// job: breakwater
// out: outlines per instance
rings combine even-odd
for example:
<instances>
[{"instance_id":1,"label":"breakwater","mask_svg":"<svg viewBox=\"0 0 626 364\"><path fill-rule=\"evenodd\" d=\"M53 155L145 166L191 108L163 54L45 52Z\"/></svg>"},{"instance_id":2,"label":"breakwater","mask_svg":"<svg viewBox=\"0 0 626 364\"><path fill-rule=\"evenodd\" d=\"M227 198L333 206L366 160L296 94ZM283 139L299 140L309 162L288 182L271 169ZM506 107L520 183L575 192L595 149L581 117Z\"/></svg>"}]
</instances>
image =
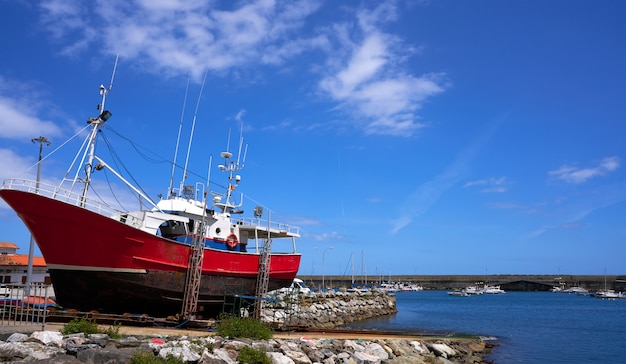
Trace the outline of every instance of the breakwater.
<instances>
[{"instance_id":1,"label":"breakwater","mask_svg":"<svg viewBox=\"0 0 626 364\"><path fill-rule=\"evenodd\" d=\"M323 280L327 287L334 288L342 287L347 288L353 285L364 286L375 286L383 282L403 282L420 285L425 289L440 290L449 290L462 288L479 283L485 283L493 285L501 285L504 290L511 291L547 291L555 286L564 285L568 287L579 286L591 291L597 291L606 288L618 291L626 291L626 275L571 275L565 274L547 275L495 274L491 275L394 275L381 277L363 276L355 276L355 277L327 275L322 278L322 276L299 276L309 287L321 287Z\"/></svg>"},{"instance_id":2,"label":"breakwater","mask_svg":"<svg viewBox=\"0 0 626 364\"><path fill-rule=\"evenodd\" d=\"M286 328L290 327L305 328L332 328L356 321L393 314L397 312L395 295L375 290L348 292L347 290L304 293L295 290L274 294L265 305L262 315L262 320L276 327Z\"/></svg>"}]
</instances>

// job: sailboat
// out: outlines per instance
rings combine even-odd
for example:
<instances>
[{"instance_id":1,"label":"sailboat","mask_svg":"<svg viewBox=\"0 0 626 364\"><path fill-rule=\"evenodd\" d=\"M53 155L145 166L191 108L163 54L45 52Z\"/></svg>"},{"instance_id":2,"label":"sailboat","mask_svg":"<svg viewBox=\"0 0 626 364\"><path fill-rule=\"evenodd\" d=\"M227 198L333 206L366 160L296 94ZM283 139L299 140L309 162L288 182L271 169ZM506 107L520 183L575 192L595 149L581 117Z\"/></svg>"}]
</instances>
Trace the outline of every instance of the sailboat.
<instances>
[{"instance_id":1,"label":"sailboat","mask_svg":"<svg viewBox=\"0 0 626 364\"><path fill-rule=\"evenodd\" d=\"M616 291L612 289L608 289L607 282L606 274L606 270L605 268L604 277L604 290L597 291L594 295L594 297L598 298L607 299L615 299L626 298L626 294L622 292L616 292Z\"/></svg>"},{"instance_id":2,"label":"sailboat","mask_svg":"<svg viewBox=\"0 0 626 364\"><path fill-rule=\"evenodd\" d=\"M99 116L89 118L85 129L90 131L73 161L80 161L74 179L64 178L58 186L32 180L15 178L3 181L0 195L17 214L31 232L46 262L58 304L63 308L88 312L145 314L156 317L215 312L222 308L225 300L237 296L259 296L259 292L289 286L298 272L301 256L296 250L296 240L300 235L297 227L264 219L262 206L253 208L253 216L244 217L241 203L235 203L234 193L241 180L239 173L243 166L240 144L238 158L229 151L219 153L224 162L218 166L226 180L223 191L209 191L210 183L181 184L180 188L173 188L157 202L153 202L141 189L130 183L96 153L97 139L106 132L107 122L112 114L103 107L110 87L100 86L101 103ZM145 207L130 211L111 207L94 193L93 176L103 170L111 172L133 191ZM272 251L272 239L287 239L285 252Z\"/></svg>"}]
</instances>

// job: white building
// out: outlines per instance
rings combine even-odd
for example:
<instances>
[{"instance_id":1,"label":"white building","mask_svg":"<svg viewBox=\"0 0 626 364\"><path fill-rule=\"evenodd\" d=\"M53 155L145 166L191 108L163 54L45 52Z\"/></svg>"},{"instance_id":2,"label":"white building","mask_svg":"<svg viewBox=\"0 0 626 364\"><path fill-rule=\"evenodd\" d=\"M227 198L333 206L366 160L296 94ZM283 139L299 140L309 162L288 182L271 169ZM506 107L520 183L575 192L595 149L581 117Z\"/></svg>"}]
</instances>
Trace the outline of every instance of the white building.
<instances>
[{"instance_id":1,"label":"white building","mask_svg":"<svg viewBox=\"0 0 626 364\"><path fill-rule=\"evenodd\" d=\"M28 260L28 254L16 254L18 246L10 242L0 242L0 283L5 285L10 284L17 284L26 283L27 278ZM51 284L50 278L45 261L42 257L33 257L33 268L31 276L32 283L38 283Z\"/></svg>"}]
</instances>

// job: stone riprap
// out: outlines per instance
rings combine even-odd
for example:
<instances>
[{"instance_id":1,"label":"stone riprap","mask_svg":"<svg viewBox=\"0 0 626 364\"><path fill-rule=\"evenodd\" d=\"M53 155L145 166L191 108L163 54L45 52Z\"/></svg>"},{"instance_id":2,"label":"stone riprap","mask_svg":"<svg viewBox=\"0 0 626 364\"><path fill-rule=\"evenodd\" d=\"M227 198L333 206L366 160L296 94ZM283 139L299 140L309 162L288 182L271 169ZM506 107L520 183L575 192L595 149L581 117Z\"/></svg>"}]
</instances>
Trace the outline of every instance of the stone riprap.
<instances>
[{"instance_id":1,"label":"stone riprap","mask_svg":"<svg viewBox=\"0 0 626 364\"><path fill-rule=\"evenodd\" d=\"M266 352L273 364L306 364L319 363L330 364L335 363L358 364L394 363L485 363L485 356L490 350L489 343L476 339L449 340L439 339L391 339L365 340L296 338L288 339L255 340L247 339L230 339L217 336L195 337L178 336L174 337L145 337L127 336L121 339L112 339L104 334L93 334L86 337L82 334L64 335L54 331L37 331L29 335L21 333L12 334L4 341L0 341L0 360L15 363L63 363L67 364L90 363L128 363L133 355L144 352L165 358L170 355L176 356L185 362L203 364L216 364L220 363L235 364L241 348L247 346Z\"/></svg>"},{"instance_id":2,"label":"stone riprap","mask_svg":"<svg viewBox=\"0 0 626 364\"><path fill-rule=\"evenodd\" d=\"M304 294L289 291L275 294L271 296L269 301L265 303L265 308L262 315L262 320L277 327L332 328L340 326L356 321L398 313L397 312L395 295L375 290L349 292L345 291L337 291L317 292Z\"/></svg>"}]
</instances>

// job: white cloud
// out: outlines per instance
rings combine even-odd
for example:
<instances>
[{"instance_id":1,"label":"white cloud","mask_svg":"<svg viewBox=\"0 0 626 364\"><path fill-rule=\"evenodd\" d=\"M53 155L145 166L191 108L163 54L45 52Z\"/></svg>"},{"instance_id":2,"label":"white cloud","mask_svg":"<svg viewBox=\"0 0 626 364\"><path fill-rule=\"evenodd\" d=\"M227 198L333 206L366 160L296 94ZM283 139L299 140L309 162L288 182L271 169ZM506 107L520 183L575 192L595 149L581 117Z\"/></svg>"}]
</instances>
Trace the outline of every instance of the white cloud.
<instances>
[{"instance_id":1,"label":"white cloud","mask_svg":"<svg viewBox=\"0 0 626 364\"><path fill-rule=\"evenodd\" d=\"M474 187L480 187L480 191L489 193L490 192L494 192L498 193L505 192L508 190L510 183L505 177L500 177L496 178L492 177L493 178L478 180L470 181L464 184L463 188Z\"/></svg>"},{"instance_id":2,"label":"white cloud","mask_svg":"<svg viewBox=\"0 0 626 364\"><path fill-rule=\"evenodd\" d=\"M612 157L607 157L601 160L597 166L589 168L579 168L574 165L564 165L557 169L548 172L549 176L562 180L569 183L577 184L581 184L594 177L605 175L610 172L614 171L620 166L620 159L616 156L610 156Z\"/></svg>"},{"instance_id":3,"label":"white cloud","mask_svg":"<svg viewBox=\"0 0 626 364\"><path fill-rule=\"evenodd\" d=\"M96 43L101 44L100 51L110 54L119 54L122 59L129 59L142 70L166 76L190 75L198 82L206 70L220 74L266 65L279 66L306 52L323 51L328 59L320 61L319 57L311 57L307 68L314 72L323 72L318 85L323 94L338 105L336 109L351 117L349 122L369 134L408 136L427 125L416 113L427 100L445 90L445 75L440 73L411 74L401 67L406 60L418 48L405 44L393 35L381 31L382 25L397 20L397 7L392 3L385 3L372 9L347 10L340 16L348 16L347 20L333 24L315 23L313 28L306 27L308 18L321 7L321 3L314 0L291 2L264 0L240 3L223 3L195 0L190 1L176 0L101 0L90 3L77 4L69 0L44 0L41 5L43 22L62 46L61 54L73 55Z\"/></svg>"},{"instance_id":4,"label":"white cloud","mask_svg":"<svg viewBox=\"0 0 626 364\"><path fill-rule=\"evenodd\" d=\"M44 0L41 5L43 22L62 46L61 54L73 55L94 44L102 52L128 59L144 71L170 76L191 74L194 80L199 81L206 70L221 74L240 68L283 65L306 52L323 51L327 61L311 56L309 69L324 72L319 83L320 90L334 102L338 103L337 109L350 117L350 121L369 134L408 136L426 125L416 113L427 99L444 91L444 75L431 73L416 75L408 73L401 67L408 55L415 52L416 47L404 44L394 36L380 31L381 25L397 20L397 9L393 3L386 3L371 9L347 9L339 16L349 17L345 22L331 24L315 23L313 28L307 27L307 19L321 7L321 2L313 0L292 1L260 0L234 3L193 0L115 0L88 2L65 0Z\"/></svg>"},{"instance_id":5,"label":"white cloud","mask_svg":"<svg viewBox=\"0 0 626 364\"><path fill-rule=\"evenodd\" d=\"M192 74L197 81L206 70L224 71L234 67L260 63L275 64L284 62L286 58L310 49L299 44L312 44L308 39L295 39L294 31L302 27L305 18L318 9L319 5L317 1L288 2L268 0L232 4L195 0L190 1L174 0L149 1L145 0L126 0L96 1L91 4L68 0L47 0L42 3L43 21L54 37L58 39L65 37L63 43L69 42L61 52L65 54L72 54L96 42L104 42L98 48L111 54L119 54L124 59L133 59L148 71L169 75Z\"/></svg>"},{"instance_id":6,"label":"white cloud","mask_svg":"<svg viewBox=\"0 0 626 364\"><path fill-rule=\"evenodd\" d=\"M33 110L25 102L0 95L0 138L17 139L23 139L27 140L40 135L52 136L60 134L60 130L52 121L42 120L33 114Z\"/></svg>"},{"instance_id":7,"label":"white cloud","mask_svg":"<svg viewBox=\"0 0 626 364\"><path fill-rule=\"evenodd\" d=\"M418 77L404 72L399 66L406 50L401 50L400 42L391 35L380 32L374 23L387 19L393 19L388 5L383 5L386 11L362 11L359 17L363 38L361 42L354 43L347 39L343 39L344 46L353 48L349 55L338 54L338 59L331 60L330 64L335 66L335 71L321 80L318 87L332 99L340 103L339 109L352 116L353 120L361 120L360 124L368 134L382 134L404 136L410 136L417 130L425 126L416 113L427 99L444 91L444 74L427 74ZM376 18L372 14L381 14L381 18Z\"/></svg>"},{"instance_id":8,"label":"white cloud","mask_svg":"<svg viewBox=\"0 0 626 364\"><path fill-rule=\"evenodd\" d=\"M311 235L307 237L311 238L317 241L326 241L324 242L331 241L338 241L343 239L343 235L337 232L332 231L334 232L327 232L316 234L311 234Z\"/></svg>"},{"instance_id":9,"label":"white cloud","mask_svg":"<svg viewBox=\"0 0 626 364\"><path fill-rule=\"evenodd\" d=\"M13 151L9 149L4 149L0 148L0 179L11 177L20 176L24 176L25 171L30 170L28 178L35 175L32 168L36 162L34 158L26 158L17 154Z\"/></svg>"},{"instance_id":10,"label":"white cloud","mask_svg":"<svg viewBox=\"0 0 626 364\"><path fill-rule=\"evenodd\" d=\"M0 138L12 139L28 141L33 138L43 135L47 137L54 137L62 134L61 129L51 121L43 119L37 115L42 110L50 108L41 100L46 98L40 93L40 87L29 82L20 82L4 77L0 74Z\"/></svg>"}]
</instances>

